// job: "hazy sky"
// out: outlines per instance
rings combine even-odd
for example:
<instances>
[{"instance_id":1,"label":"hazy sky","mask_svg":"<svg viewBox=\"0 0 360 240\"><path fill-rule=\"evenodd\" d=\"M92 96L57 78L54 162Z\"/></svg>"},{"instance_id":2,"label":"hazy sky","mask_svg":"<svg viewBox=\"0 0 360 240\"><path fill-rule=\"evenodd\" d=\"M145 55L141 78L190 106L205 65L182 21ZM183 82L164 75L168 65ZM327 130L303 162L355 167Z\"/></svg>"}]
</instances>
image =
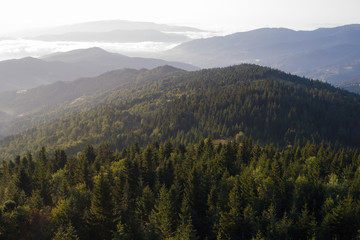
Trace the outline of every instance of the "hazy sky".
<instances>
[{"instance_id":1,"label":"hazy sky","mask_svg":"<svg viewBox=\"0 0 360 240\"><path fill-rule=\"evenodd\" d=\"M67 24L89 21L113 19L143 21L193 26L202 28L229 31L240 31L263 27L285 27L295 29L314 29L320 27L329 27L354 23L360 23L360 0L354 0L172 0L54 0L1 0L0 31L2 33L15 30Z\"/></svg>"}]
</instances>

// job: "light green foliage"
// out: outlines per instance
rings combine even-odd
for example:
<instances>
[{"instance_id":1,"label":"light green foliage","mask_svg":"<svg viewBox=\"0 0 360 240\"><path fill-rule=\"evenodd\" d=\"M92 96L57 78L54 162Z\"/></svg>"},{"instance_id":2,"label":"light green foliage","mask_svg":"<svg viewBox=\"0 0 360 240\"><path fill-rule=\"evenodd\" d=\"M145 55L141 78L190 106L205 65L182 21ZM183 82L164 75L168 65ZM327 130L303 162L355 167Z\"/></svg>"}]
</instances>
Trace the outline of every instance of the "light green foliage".
<instances>
[{"instance_id":1,"label":"light green foliage","mask_svg":"<svg viewBox=\"0 0 360 240\"><path fill-rule=\"evenodd\" d=\"M138 143L115 154L107 150L94 148L93 163L89 165L89 172L93 176L88 183L80 178L79 164L87 158L85 153L90 146L85 146L83 151L75 156L68 156L64 167L56 171L48 164L56 154L42 150L33 164L26 164L18 157L11 163L3 163L0 167L0 193L3 200L0 210L0 237L5 240L24 239L87 239L92 240L137 239L142 240L183 239L187 240L214 239L353 239L357 237L360 226L360 210L358 190L359 152L351 148L337 148L317 143L289 146L283 149L270 145L253 144L251 139L244 138L241 142L231 141L215 144L206 139L186 146L173 143L170 139L165 142L153 142L142 148ZM333 164L334 159L343 159L341 165L348 170L345 175ZM30 184L20 184L20 179L25 179L20 174L26 174L31 179ZM42 189L47 189L51 202L45 203ZM17 194L17 189L31 189L30 194ZM98 158L100 165L94 166ZM219 172L220 166L225 170ZM9 188L15 186L15 191Z\"/></svg>"},{"instance_id":2,"label":"light green foliage","mask_svg":"<svg viewBox=\"0 0 360 240\"><path fill-rule=\"evenodd\" d=\"M79 240L79 238L76 234L76 232L74 228L72 226L70 222L69 225L66 227L60 226L58 230L55 234L55 236L51 239L54 240Z\"/></svg>"},{"instance_id":3,"label":"light green foliage","mask_svg":"<svg viewBox=\"0 0 360 240\"><path fill-rule=\"evenodd\" d=\"M36 153L45 145L49 150L64 149L71 153L79 153L89 142L97 146L107 141L111 147L129 147L135 140L143 145L155 138L165 141L169 138L184 144L198 142L201 138L226 139L235 137L239 140L240 131L242 140L247 135L262 143L272 142L282 146L291 145L296 141L304 143L309 139L320 141L338 142L348 146L358 145L360 141L359 135L360 123L354 119L360 119L360 97L332 87L328 84L302 78L264 67L244 64L225 68L211 69L188 73L176 71L172 73L167 72L139 71L139 81L137 86L130 84L121 88L111 89L91 98L79 105L56 109L50 114L40 114L31 117L38 120L29 125L36 127L0 142L0 156L8 158L20 153L25 154L29 149ZM239 153L240 163L249 161L247 147L248 143L244 142ZM20 128L29 124L27 123L18 123ZM341 163L340 159L334 162L334 167ZM35 122L43 122L42 126L36 126Z\"/></svg>"},{"instance_id":4,"label":"light green foliage","mask_svg":"<svg viewBox=\"0 0 360 240\"><path fill-rule=\"evenodd\" d=\"M161 239L166 239L172 237L173 233L174 223L174 215L172 203L170 198L170 194L168 190L166 188L163 184L159 191L159 195L156 201L151 217L153 223Z\"/></svg>"},{"instance_id":5,"label":"light green foliage","mask_svg":"<svg viewBox=\"0 0 360 240\"><path fill-rule=\"evenodd\" d=\"M113 217L113 208L110 184L109 176L107 172L100 172L94 179L94 187L92 195L90 210L89 211L88 222L90 226L90 232L96 236L102 239L108 239L112 232L114 228Z\"/></svg>"}]
</instances>

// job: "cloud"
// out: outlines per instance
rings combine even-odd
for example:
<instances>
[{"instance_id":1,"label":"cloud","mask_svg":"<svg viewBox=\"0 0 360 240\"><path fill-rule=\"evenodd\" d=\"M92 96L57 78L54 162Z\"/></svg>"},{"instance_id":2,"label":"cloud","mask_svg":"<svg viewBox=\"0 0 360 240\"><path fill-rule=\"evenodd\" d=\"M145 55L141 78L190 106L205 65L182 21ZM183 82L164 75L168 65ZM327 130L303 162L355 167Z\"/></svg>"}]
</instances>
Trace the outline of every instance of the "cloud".
<instances>
[{"instance_id":1,"label":"cloud","mask_svg":"<svg viewBox=\"0 0 360 240\"><path fill-rule=\"evenodd\" d=\"M50 42L34 40L22 39L4 39L0 41L0 60L4 60L9 59L27 57L29 56L34 57L38 57L57 52L64 52L73 50L77 49L81 49L95 47L99 47L111 52L125 53L129 53L131 56L131 53L155 53L161 51L167 50L174 47L179 44L156 42L150 42L128 43L114 43L92 42Z\"/></svg>"}]
</instances>

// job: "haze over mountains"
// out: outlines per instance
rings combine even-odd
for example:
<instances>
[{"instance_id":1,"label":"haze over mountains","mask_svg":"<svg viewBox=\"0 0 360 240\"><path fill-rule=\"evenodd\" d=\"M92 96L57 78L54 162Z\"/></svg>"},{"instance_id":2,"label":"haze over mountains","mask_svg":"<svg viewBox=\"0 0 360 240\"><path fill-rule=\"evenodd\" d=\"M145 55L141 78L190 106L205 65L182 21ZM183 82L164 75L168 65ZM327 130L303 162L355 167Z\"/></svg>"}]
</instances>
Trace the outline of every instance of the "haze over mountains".
<instances>
[{"instance_id":1,"label":"haze over mountains","mask_svg":"<svg viewBox=\"0 0 360 240\"><path fill-rule=\"evenodd\" d=\"M153 42L164 42L179 43L191 40L189 36L193 36L196 34L206 33L206 31L195 28L182 26L175 26L145 22L134 22L128 21L115 20L111 21L103 21L83 23L53 28L51 29L35 31L31 33L27 33L29 39L48 41L62 41L85 42L118 42L122 43L131 42L144 42L148 41Z\"/></svg>"},{"instance_id":2,"label":"haze over mountains","mask_svg":"<svg viewBox=\"0 0 360 240\"><path fill-rule=\"evenodd\" d=\"M242 63L254 63L266 66L269 66L299 75L318 79L336 84L346 80L352 80L360 76L360 25L356 24L333 28L321 29L313 31L294 31L289 29L279 28L266 28L245 32L241 32L221 37L215 37L204 39L199 39L184 43L170 50L166 51L162 57L169 60L171 59L189 63L201 67L216 67Z\"/></svg>"},{"instance_id":3,"label":"haze over mountains","mask_svg":"<svg viewBox=\"0 0 360 240\"><path fill-rule=\"evenodd\" d=\"M170 62L158 59L144 58L129 57L115 53L111 53L99 48L90 48L61 53L56 53L43 57L40 59L28 57L23 59L2 61L0 63L0 92L11 90L21 90L33 88L45 84L49 84L58 81L68 81L83 77L93 77L108 71L125 68L141 69L142 68L150 69L164 65L171 65L175 67L187 70L195 70L199 68L186 64L175 62Z\"/></svg>"},{"instance_id":4,"label":"haze over mountains","mask_svg":"<svg viewBox=\"0 0 360 240\"><path fill-rule=\"evenodd\" d=\"M45 122L49 123L49 119L53 119L61 117L67 113L72 113L89 108L93 108L114 92L121 93L124 89L128 89L132 87L139 87L145 84L150 84L160 78L164 78L169 76L174 77L184 73L186 71L169 66L163 66L151 70L141 69L142 70L128 69L123 69L111 71L92 78L81 78L74 81L65 82L61 81L51 84L38 87L27 91L19 92L12 91L10 92L5 92L0 95L0 136L5 136L41 124Z\"/></svg>"},{"instance_id":5,"label":"haze over mountains","mask_svg":"<svg viewBox=\"0 0 360 240\"><path fill-rule=\"evenodd\" d=\"M199 70L198 66L203 68L233 65L244 62L254 63L268 66L299 75L322 80L354 92L360 92L359 82L360 70L360 25L352 25L312 31L295 31L288 29L275 29L269 28L237 33L225 36L191 40L185 33L203 33L199 29L147 23L119 21L106 21L80 24L56 28L48 31L46 35L32 35L50 41L62 38L73 41L86 41L87 37L101 41L113 41L116 34L121 38L115 40L121 42L124 33L135 33L127 36L127 41L142 41L141 36L149 38L156 36L161 38L172 37L178 41L187 41L172 49L161 53L154 54L154 56L167 59L130 57L116 53L109 52L97 47L54 53L37 58L29 57L4 61L0 61L0 128L5 128L6 122L25 116L71 105L74 110L72 103L86 102L90 98L108 91L114 88L134 86L138 83L137 70L144 71L166 65L188 71ZM9 131L3 133L17 132L13 126ZM26 124L21 129L25 129Z\"/></svg>"},{"instance_id":6,"label":"haze over mountains","mask_svg":"<svg viewBox=\"0 0 360 240\"><path fill-rule=\"evenodd\" d=\"M154 30L115 30L113 31L96 33L90 32L77 32L61 34L47 35L43 35L32 38L33 39L47 41L63 41L86 42L114 42L127 43L151 41L152 42L164 42L177 43L187 41L191 39L186 36L180 34L168 33L164 33L160 31Z\"/></svg>"},{"instance_id":7,"label":"haze over mountains","mask_svg":"<svg viewBox=\"0 0 360 240\"><path fill-rule=\"evenodd\" d=\"M116 20L109 20L107 21L98 21L75 24L42 29L37 29L7 33L0 33L0 60L25 57L30 56L37 57L55 52L63 52L71 50L95 47L101 47L111 52L115 52L133 56L144 56L144 54L151 52L156 52L168 49L181 43L189 40L207 36L214 36L215 33L191 27L181 26L176 26L146 22L139 22Z\"/></svg>"},{"instance_id":8,"label":"haze over mountains","mask_svg":"<svg viewBox=\"0 0 360 240\"><path fill-rule=\"evenodd\" d=\"M95 21L55 27L43 29L16 32L9 35L12 36L32 38L40 35L51 34L66 34L74 32L91 33L96 33L109 32L117 30L130 31L153 30L163 32L172 32L185 33L196 32L200 33L205 31L197 28L185 26L176 26L172 25L160 24L149 22L132 21L120 20L105 20L103 21Z\"/></svg>"},{"instance_id":9,"label":"haze over mountains","mask_svg":"<svg viewBox=\"0 0 360 240\"><path fill-rule=\"evenodd\" d=\"M229 35L198 39L193 38L212 36L219 33L205 31L197 28L142 22L137 22L114 20L83 23L40 30L36 31L13 33L13 37L21 36L26 39L26 44L22 47L20 39L13 40L5 38L1 40L3 50L0 48L6 56L21 56L31 49L35 50L27 55L46 55L64 49L76 49L82 46L98 46L103 47L111 52L123 52L127 47L131 56L149 56L174 61L184 62L199 67L219 67L242 63L253 63L271 67L302 76L318 79L340 86L343 81L353 81L359 78L360 68L360 26L356 24L332 28L325 28L312 31L298 31L282 28L266 28L245 32L240 32ZM37 76L32 80L40 83L47 83ZM94 76L105 71L90 75L77 74L76 77ZM72 68L69 66L62 66L63 69ZM65 80L66 75L57 80ZM13 45L11 41L19 41ZM6 88L11 89L10 84Z\"/></svg>"},{"instance_id":10,"label":"haze over mountains","mask_svg":"<svg viewBox=\"0 0 360 240\"><path fill-rule=\"evenodd\" d=\"M334 85L337 86L348 91L353 92L359 94L360 94L360 78L357 79L346 81L341 82L337 84Z\"/></svg>"},{"instance_id":11,"label":"haze over mountains","mask_svg":"<svg viewBox=\"0 0 360 240\"><path fill-rule=\"evenodd\" d=\"M169 66L163 66L150 70L143 69L138 70L127 68L110 71L95 77L81 78L71 81L58 81L54 83L38 87L25 91L11 91L5 92L0 95L0 117L6 112L16 116L21 115L21 116L46 110L50 110L56 107L67 105L73 105L77 103L85 101L90 97L111 90L123 88L128 88L132 86L136 86L145 82L148 84L155 80L161 74L162 78L168 74L172 76L175 76L186 71ZM146 77L142 76L143 73Z\"/></svg>"}]
</instances>

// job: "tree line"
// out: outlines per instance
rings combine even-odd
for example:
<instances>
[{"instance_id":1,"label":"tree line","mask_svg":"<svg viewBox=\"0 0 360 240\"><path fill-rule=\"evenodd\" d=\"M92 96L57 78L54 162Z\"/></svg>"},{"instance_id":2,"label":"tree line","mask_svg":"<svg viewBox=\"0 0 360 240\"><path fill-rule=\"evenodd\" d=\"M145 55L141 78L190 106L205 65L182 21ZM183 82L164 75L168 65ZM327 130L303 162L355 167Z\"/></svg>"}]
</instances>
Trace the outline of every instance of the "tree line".
<instances>
[{"instance_id":1,"label":"tree line","mask_svg":"<svg viewBox=\"0 0 360 240\"><path fill-rule=\"evenodd\" d=\"M95 148L89 143L78 154L70 155L59 149L49 153L43 148L34 155L30 153L16 157L8 162L2 161L0 169L0 238L5 240L16 239L112 239L299 239L353 239L359 236L360 222L360 155L357 148L337 147L324 143L307 142L303 145L297 144L281 149L272 144L260 145L245 137L224 142L207 138L195 144L176 144L170 140L161 142L153 141L142 147L135 141L130 147L113 151L107 142Z\"/></svg>"}]
</instances>

